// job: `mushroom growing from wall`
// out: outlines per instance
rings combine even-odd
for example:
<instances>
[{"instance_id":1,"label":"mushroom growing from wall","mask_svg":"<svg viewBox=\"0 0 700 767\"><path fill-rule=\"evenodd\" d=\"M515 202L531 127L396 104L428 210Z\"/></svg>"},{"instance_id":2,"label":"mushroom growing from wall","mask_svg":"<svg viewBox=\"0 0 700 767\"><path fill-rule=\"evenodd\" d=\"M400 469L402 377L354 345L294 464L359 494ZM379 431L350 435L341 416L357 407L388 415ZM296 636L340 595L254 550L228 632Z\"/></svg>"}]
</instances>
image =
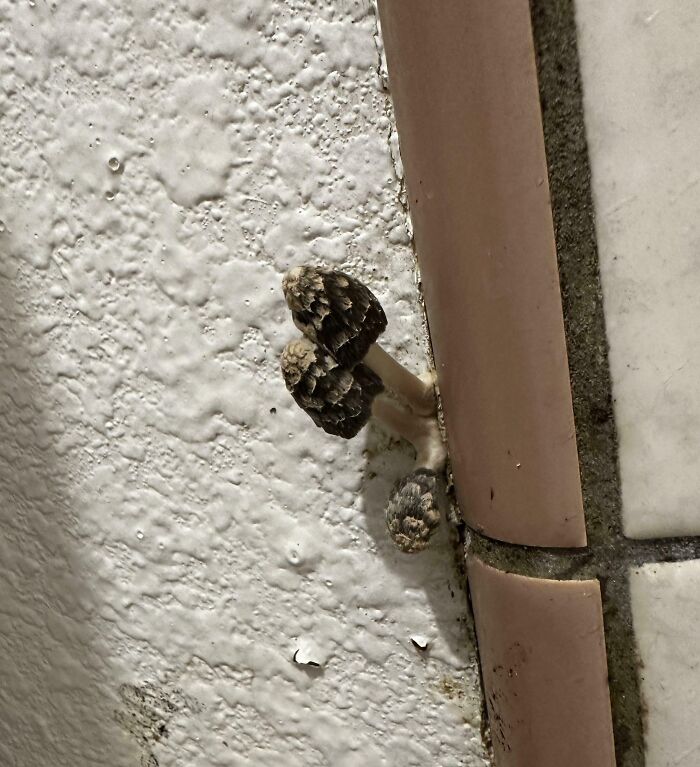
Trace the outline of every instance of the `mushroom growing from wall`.
<instances>
[{"instance_id":1,"label":"mushroom growing from wall","mask_svg":"<svg viewBox=\"0 0 700 767\"><path fill-rule=\"evenodd\" d=\"M389 533L397 547L408 554L420 551L427 547L431 537L439 527L440 513L438 499L438 476L436 472L425 468L418 468L397 482L392 491L386 509L386 520Z\"/></svg>"},{"instance_id":2,"label":"mushroom growing from wall","mask_svg":"<svg viewBox=\"0 0 700 767\"><path fill-rule=\"evenodd\" d=\"M310 416L316 425L328 433L348 439L355 437L373 415L391 431L413 444L416 451L416 467L438 472L444 467L446 453L437 421L434 417L418 416L402 407L387 395L379 396L384 388L382 381L368 366L360 363L349 369L341 366L333 357L308 338L291 340L284 349L281 358L281 367L286 386L299 406Z\"/></svg>"},{"instance_id":3,"label":"mushroom growing from wall","mask_svg":"<svg viewBox=\"0 0 700 767\"><path fill-rule=\"evenodd\" d=\"M352 366L361 361L381 377L386 387L403 397L414 412L426 416L436 413L436 403L433 373L427 374L425 380L413 374L394 359L376 342L387 326L386 315L379 301L369 288L345 273L314 266L304 265L288 270L283 279L283 291L295 323L304 335L314 341L344 366Z\"/></svg>"},{"instance_id":4,"label":"mushroom growing from wall","mask_svg":"<svg viewBox=\"0 0 700 767\"><path fill-rule=\"evenodd\" d=\"M333 357L308 338L301 338L290 341L282 352L281 366L286 385L298 405L311 417L315 424L328 433L348 439L354 437L372 416L372 404L374 397L384 389L381 379L369 368L361 363L350 369L342 367Z\"/></svg>"},{"instance_id":5,"label":"mushroom growing from wall","mask_svg":"<svg viewBox=\"0 0 700 767\"><path fill-rule=\"evenodd\" d=\"M284 276L283 289L297 326L305 336L289 342L282 353L281 366L286 385L298 405L326 432L349 439L355 436L372 416L415 447L416 455L414 470L394 486L386 511L386 521L391 538L398 548L407 553L422 551L439 525L438 480L446 461L446 451L435 414L436 404L433 379L425 381L413 375L378 346L376 339L386 327L387 320L379 301L369 289L347 274L317 267L303 266L291 270ZM385 386L404 397L410 410L382 392Z\"/></svg>"}]
</instances>

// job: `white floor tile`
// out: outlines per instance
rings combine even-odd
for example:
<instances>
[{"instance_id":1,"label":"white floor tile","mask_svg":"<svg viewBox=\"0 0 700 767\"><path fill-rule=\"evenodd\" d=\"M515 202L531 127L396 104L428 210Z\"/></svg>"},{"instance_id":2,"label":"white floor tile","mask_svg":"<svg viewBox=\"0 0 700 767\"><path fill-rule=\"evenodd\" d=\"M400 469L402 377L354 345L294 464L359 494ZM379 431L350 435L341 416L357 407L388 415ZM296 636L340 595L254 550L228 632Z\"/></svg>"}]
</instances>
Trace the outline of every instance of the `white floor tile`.
<instances>
[{"instance_id":1,"label":"white floor tile","mask_svg":"<svg viewBox=\"0 0 700 767\"><path fill-rule=\"evenodd\" d=\"M576 4L587 129L593 176L593 188L620 448L625 532L639 538L700 533L700 351L700 98L700 15L697 0L578 0Z\"/></svg>"},{"instance_id":2,"label":"white floor tile","mask_svg":"<svg viewBox=\"0 0 700 767\"><path fill-rule=\"evenodd\" d=\"M700 637L698 630L700 623L700 560L681 563L647 565L631 572L631 592L634 623L641 660L640 672L646 715L647 767L697 767L700 763Z\"/></svg>"}]
</instances>

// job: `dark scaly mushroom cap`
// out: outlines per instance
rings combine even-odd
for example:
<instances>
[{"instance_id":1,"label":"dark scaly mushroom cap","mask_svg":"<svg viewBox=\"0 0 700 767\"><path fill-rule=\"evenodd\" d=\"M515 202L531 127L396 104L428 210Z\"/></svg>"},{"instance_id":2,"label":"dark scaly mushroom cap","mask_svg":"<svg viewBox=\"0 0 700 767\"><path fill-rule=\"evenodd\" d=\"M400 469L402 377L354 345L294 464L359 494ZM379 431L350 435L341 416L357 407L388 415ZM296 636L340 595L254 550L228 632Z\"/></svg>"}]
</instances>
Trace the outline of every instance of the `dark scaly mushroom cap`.
<instances>
[{"instance_id":1,"label":"dark scaly mushroom cap","mask_svg":"<svg viewBox=\"0 0 700 767\"><path fill-rule=\"evenodd\" d=\"M282 352L281 366L286 385L296 402L312 419L316 425L328 433L349 439L355 436L370 418L372 401L383 389L381 379L367 366L360 364L351 369L343 368L336 360L307 338L290 341Z\"/></svg>"},{"instance_id":2,"label":"dark scaly mushroom cap","mask_svg":"<svg viewBox=\"0 0 700 767\"><path fill-rule=\"evenodd\" d=\"M309 338L318 344L344 366L351 366L362 360L372 344L386 328L387 320L381 305L376 297L366 286L345 273L312 266L300 266L290 270L283 278L283 289L287 303L292 312L295 324Z\"/></svg>"},{"instance_id":3,"label":"dark scaly mushroom cap","mask_svg":"<svg viewBox=\"0 0 700 767\"><path fill-rule=\"evenodd\" d=\"M428 546L430 539L438 528L440 520L438 501L438 475L432 470L419 468L397 482L392 491L386 509L386 521L390 536L397 547L403 552L412 553L422 551Z\"/></svg>"}]
</instances>

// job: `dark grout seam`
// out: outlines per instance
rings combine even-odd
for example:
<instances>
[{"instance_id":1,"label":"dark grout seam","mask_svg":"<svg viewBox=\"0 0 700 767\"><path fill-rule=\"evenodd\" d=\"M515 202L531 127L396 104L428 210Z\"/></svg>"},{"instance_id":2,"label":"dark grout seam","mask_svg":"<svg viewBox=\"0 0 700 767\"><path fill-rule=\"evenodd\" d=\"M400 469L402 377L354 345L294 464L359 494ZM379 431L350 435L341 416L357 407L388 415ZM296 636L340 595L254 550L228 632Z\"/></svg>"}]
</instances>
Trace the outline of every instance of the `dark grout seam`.
<instances>
[{"instance_id":1,"label":"dark grout seam","mask_svg":"<svg viewBox=\"0 0 700 767\"><path fill-rule=\"evenodd\" d=\"M585 128L573 0L530 0L559 269L588 540L588 549L540 552L473 539L472 546L507 569L524 574L563 578L598 578L601 584L617 767L640 767L644 766L643 712L638 673L639 661L635 644L627 572L630 550L622 533L618 448L600 280L590 170Z\"/></svg>"},{"instance_id":2,"label":"dark grout seam","mask_svg":"<svg viewBox=\"0 0 700 767\"><path fill-rule=\"evenodd\" d=\"M581 475L589 543L590 564L585 566L585 555L581 558L582 572L604 579L606 575L647 563L681 561L700 557L700 536L638 540L625 537L623 531L617 436L613 410L613 396L599 267L595 221L577 44L574 0L531 0L531 7L555 230ZM570 553L574 562L580 555L574 550Z\"/></svg>"},{"instance_id":3,"label":"dark grout seam","mask_svg":"<svg viewBox=\"0 0 700 767\"><path fill-rule=\"evenodd\" d=\"M554 579L598 579L601 583L617 767L644 767L643 723L645 713L639 685L639 663L633 629L628 570L646 563L683 561L700 557L700 538L693 537L639 541L625 538L622 528L618 449L599 269L589 158L586 139L573 0L530 0L558 258L588 541L586 549L537 549L494 541L472 531L467 536L467 549L489 564L517 574Z\"/></svg>"},{"instance_id":4,"label":"dark grout seam","mask_svg":"<svg viewBox=\"0 0 700 767\"><path fill-rule=\"evenodd\" d=\"M628 576L629 569L649 563L677 562L700 558L700 537L639 540L628 539L623 535L617 439L599 270L590 170L585 129L573 0L530 0L557 248L586 521L589 541L586 549L537 549L494 541L472 531L468 537L468 549L489 564L517 574L554 579L599 579L602 590L610 689L618 767L643 767L645 761L643 731L645 711L639 688L639 663L633 629Z\"/></svg>"},{"instance_id":5,"label":"dark grout seam","mask_svg":"<svg viewBox=\"0 0 700 767\"><path fill-rule=\"evenodd\" d=\"M611 539L604 548L594 549L590 547L578 549L546 548L533 548L491 539L473 530L467 530L467 544L470 551L488 562L521 575L559 580L599 577L616 566L610 559L613 554L619 561L618 566L631 567L640 567L646 564L681 562L700 558L700 537L689 537L637 540L622 537Z\"/></svg>"}]
</instances>

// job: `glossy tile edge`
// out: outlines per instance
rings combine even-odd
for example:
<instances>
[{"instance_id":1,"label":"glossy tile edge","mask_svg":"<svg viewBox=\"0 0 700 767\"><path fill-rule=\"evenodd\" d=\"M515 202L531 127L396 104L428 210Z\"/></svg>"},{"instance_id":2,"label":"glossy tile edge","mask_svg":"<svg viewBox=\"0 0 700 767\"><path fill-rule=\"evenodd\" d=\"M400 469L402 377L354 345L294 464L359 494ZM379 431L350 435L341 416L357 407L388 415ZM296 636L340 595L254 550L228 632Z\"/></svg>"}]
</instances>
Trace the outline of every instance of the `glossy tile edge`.
<instances>
[{"instance_id":1,"label":"glossy tile edge","mask_svg":"<svg viewBox=\"0 0 700 767\"><path fill-rule=\"evenodd\" d=\"M496 767L520 767L525 764L540 767L615 767L615 755L610 704L600 588L597 580L559 581L514 575L489 566L474 556L468 556L467 565Z\"/></svg>"},{"instance_id":2,"label":"glossy tile edge","mask_svg":"<svg viewBox=\"0 0 700 767\"><path fill-rule=\"evenodd\" d=\"M527 0L466 3L444 0L440 14L427 14L421 0L380 0L379 8L408 195L444 411L457 494L468 525L490 537L517 544L548 547L583 547L586 541L579 470L530 17Z\"/></svg>"}]
</instances>

